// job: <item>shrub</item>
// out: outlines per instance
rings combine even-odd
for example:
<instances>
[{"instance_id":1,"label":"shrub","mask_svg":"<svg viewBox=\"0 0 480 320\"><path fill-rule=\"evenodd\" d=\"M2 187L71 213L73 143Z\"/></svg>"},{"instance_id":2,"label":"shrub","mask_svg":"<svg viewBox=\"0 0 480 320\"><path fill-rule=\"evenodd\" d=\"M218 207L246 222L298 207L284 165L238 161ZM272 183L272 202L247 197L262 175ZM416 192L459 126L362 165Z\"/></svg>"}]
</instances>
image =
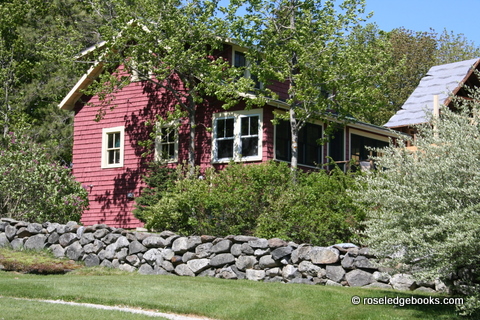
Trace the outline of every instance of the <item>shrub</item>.
<instances>
[{"instance_id":1,"label":"shrub","mask_svg":"<svg viewBox=\"0 0 480 320\"><path fill-rule=\"evenodd\" d=\"M364 220L364 211L355 206L352 199L346 192L347 188L354 186L354 177L350 174L344 174L340 169L336 168L329 174L324 171L313 172L306 174L299 175L297 184L290 183L281 196L273 201L271 206L267 208L259 218L256 232L258 236L269 238L277 237L298 242L322 245L351 241L355 235L354 231L359 227L359 221Z\"/></svg>"},{"instance_id":2,"label":"shrub","mask_svg":"<svg viewBox=\"0 0 480 320\"><path fill-rule=\"evenodd\" d=\"M377 159L381 171L367 175L362 178L364 187L353 195L368 210L366 234L369 246L386 255L395 257L393 263L401 263L422 278L439 278L451 284L458 293L471 295L461 311L465 314L479 314L480 308L479 298L480 284L480 259L478 245L480 238L480 144L479 92L475 93L471 102L465 100L466 105L457 104L457 114L444 107L440 120L434 120L434 126L428 124L420 126L415 145L419 150L411 153L405 149L405 145L401 140L398 146L391 146L384 151L384 156Z\"/></svg>"},{"instance_id":3,"label":"shrub","mask_svg":"<svg viewBox=\"0 0 480 320\"><path fill-rule=\"evenodd\" d=\"M71 176L71 171L68 167L60 165L52 160L42 147L26 136L20 136L10 132L6 137L0 140L0 217L8 217L23 221L36 222L54 221L60 223L65 223L71 220L78 221L83 211L88 206L87 191Z\"/></svg>"},{"instance_id":4,"label":"shrub","mask_svg":"<svg viewBox=\"0 0 480 320\"><path fill-rule=\"evenodd\" d=\"M255 165L229 164L224 170L216 172L212 169L206 170L201 179L192 179L180 173L177 180L161 193L160 200L155 204L144 208L143 214L148 228L160 230L167 229L185 234L212 234L219 236L234 234L254 235L271 238L278 237L288 240L324 244L351 240L352 230L363 217L362 212L352 205L352 199L346 195L346 188L353 185L353 178L338 170L329 176L325 171L298 174L296 184L292 180L291 171L286 163L269 162Z\"/></svg>"},{"instance_id":5,"label":"shrub","mask_svg":"<svg viewBox=\"0 0 480 320\"><path fill-rule=\"evenodd\" d=\"M145 223L147 219L144 217L145 211L151 206L160 201L164 192L173 184L177 177L177 171L162 163L156 162L149 163L149 169L147 173L143 178L143 180L148 187L143 190L141 195L135 199L136 203L133 212L134 216Z\"/></svg>"}]
</instances>

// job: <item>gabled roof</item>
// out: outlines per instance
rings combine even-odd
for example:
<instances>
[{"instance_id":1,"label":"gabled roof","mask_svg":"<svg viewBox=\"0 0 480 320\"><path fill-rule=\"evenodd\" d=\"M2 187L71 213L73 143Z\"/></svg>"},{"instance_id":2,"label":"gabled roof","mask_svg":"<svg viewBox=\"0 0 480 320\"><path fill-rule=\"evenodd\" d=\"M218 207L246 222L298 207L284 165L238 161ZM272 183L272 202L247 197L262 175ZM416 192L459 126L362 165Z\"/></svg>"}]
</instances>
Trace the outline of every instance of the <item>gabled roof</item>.
<instances>
[{"instance_id":1,"label":"gabled roof","mask_svg":"<svg viewBox=\"0 0 480 320\"><path fill-rule=\"evenodd\" d=\"M413 125L428 122L428 113L433 113L433 96L438 94L439 104L448 105L451 95L455 95L461 89L463 85L473 73L479 64L480 60L479 58L469 60L442 65L432 67L422 79L418 86L406 101L402 107L385 125L386 127L393 128Z\"/></svg>"}]
</instances>

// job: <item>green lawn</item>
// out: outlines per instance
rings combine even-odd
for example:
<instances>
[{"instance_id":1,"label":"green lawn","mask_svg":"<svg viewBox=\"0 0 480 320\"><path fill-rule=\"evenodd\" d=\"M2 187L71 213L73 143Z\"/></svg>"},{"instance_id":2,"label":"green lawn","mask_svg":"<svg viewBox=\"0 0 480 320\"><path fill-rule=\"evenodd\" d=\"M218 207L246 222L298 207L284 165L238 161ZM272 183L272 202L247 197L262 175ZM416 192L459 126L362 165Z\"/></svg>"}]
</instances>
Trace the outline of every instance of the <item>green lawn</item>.
<instances>
[{"instance_id":1,"label":"green lawn","mask_svg":"<svg viewBox=\"0 0 480 320\"><path fill-rule=\"evenodd\" d=\"M456 319L454 306L421 305L400 307L391 305L352 305L351 300L352 296L369 297L397 297L412 297L412 293L367 289L303 285L298 284L262 283L244 280L239 281L210 278L198 278L167 276L151 276L121 273L100 275L96 272L88 274L74 272L64 275L37 275L8 272L0 272L0 315L0 319L32 319L26 315L28 309L38 310L37 302L20 302L5 298L17 297L85 302L99 304L129 306L164 312L201 315L217 319L356 319L396 319ZM80 307L63 306L42 304L42 312L52 312L49 317L35 319L83 319L83 311L78 311ZM89 315L87 319L110 319L96 310ZM145 319L145 317L129 315L125 318L115 317L115 319ZM65 310L72 310L72 314L78 316L70 318L64 316ZM38 311L28 311L37 316ZM413 295L417 297L426 297L421 295Z\"/></svg>"},{"instance_id":2,"label":"green lawn","mask_svg":"<svg viewBox=\"0 0 480 320\"><path fill-rule=\"evenodd\" d=\"M110 319L115 320L138 320L165 319L167 318L157 317L153 318L146 315L137 314L126 312L111 310L103 310L93 309L88 307L54 304L38 301L19 300L12 298L0 297L0 320L14 319L17 320L54 320L58 319L65 320L94 320L99 319L106 320Z\"/></svg>"}]
</instances>

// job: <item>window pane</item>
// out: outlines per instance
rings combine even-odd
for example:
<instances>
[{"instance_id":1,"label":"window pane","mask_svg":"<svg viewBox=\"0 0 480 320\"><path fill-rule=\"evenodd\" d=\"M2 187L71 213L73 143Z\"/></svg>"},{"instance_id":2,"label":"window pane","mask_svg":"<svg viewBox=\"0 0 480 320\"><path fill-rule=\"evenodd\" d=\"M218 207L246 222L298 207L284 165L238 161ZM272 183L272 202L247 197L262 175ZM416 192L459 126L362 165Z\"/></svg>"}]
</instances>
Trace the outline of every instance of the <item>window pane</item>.
<instances>
[{"instance_id":1,"label":"window pane","mask_svg":"<svg viewBox=\"0 0 480 320\"><path fill-rule=\"evenodd\" d=\"M113 134L114 136L114 147L116 148L120 148L120 133L118 132Z\"/></svg>"},{"instance_id":2,"label":"window pane","mask_svg":"<svg viewBox=\"0 0 480 320\"><path fill-rule=\"evenodd\" d=\"M233 139L229 139L227 140L218 140L217 143L217 149L218 157L219 159L226 158L233 158L233 149L234 143Z\"/></svg>"},{"instance_id":3,"label":"window pane","mask_svg":"<svg viewBox=\"0 0 480 320\"><path fill-rule=\"evenodd\" d=\"M249 138L243 138L241 139L242 147L241 153L242 157L253 156L257 156L258 154L258 137L253 137Z\"/></svg>"},{"instance_id":4,"label":"window pane","mask_svg":"<svg viewBox=\"0 0 480 320\"><path fill-rule=\"evenodd\" d=\"M234 119L232 118L228 119L225 119L225 136L223 137L233 137L234 135Z\"/></svg>"},{"instance_id":5,"label":"window pane","mask_svg":"<svg viewBox=\"0 0 480 320\"><path fill-rule=\"evenodd\" d=\"M245 67L246 65L246 61L245 54L240 52L235 51L234 66L237 67Z\"/></svg>"},{"instance_id":6,"label":"window pane","mask_svg":"<svg viewBox=\"0 0 480 320\"><path fill-rule=\"evenodd\" d=\"M107 149L108 148L113 148L114 144L114 134L109 133L108 135L107 133L108 139Z\"/></svg>"},{"instance_id":7,"label":"window pane","mask_svg":"<svg viewBox=\"0 0 480 320\"><path fill-rule=\"evenodd\" d=\"M275 127L275 156L277 160L290 161L291 155L290 151L291 151L290 125L289 125L288 121L280 121Z\"/></svg>"},{"instance_id":8,"label":"window pane","mask_svg":"<svg viewBox=\"0 0 480 320\"><path fill-rule=\"evenodd\" d=\"M163 145L162 146L162 155L161 155L163 159L173 159L175 155L174 152L174 144L165 144Z\"/></svg>"},{"instance_id":9,"label":"window pane","mask_svg":"<svg viewBox=\"0 0 480 320\"><path fill-rule=\"evenodd\" d=\"M241 120L241 135L244 136L249 135L249 129L250 117L242 117Z\"/></svg>"},{"instance_id":10,"label":"window pane","mask_svg":"<svg viewBox=\"0 0 480 320\"><path fill-rule=\"evenodd\" d=\"M241 134L242 136L253 135L258 135L258 125L259 117L257 116L252 116L248 117L242 117L241 120Z\"/></svg>"},{"instance_id":11,"label":"window pane","mask_svg":"<svg viewBox=\"0 0 480 320\"><path fill-rule=\"evenodd\" d=\"M234 119L232 118L230 119L220 119L216 121L217 135L216 133L217 138L224 138L233 137L234 135Z\"/></svg>"},{"instance_id":12,"label":"window pane","mask_svg":"<svg viewBox=\"0 0 480 320\"><path fill-rule=\"evenodd\" d=\"M114 160L116 164L120 163L120 150L115 150L114 152L115 156L115 160Z\"/></svg>"},{"instance_id":13,"label":"window pane","mask_svg":"<svg viewBox=\"0 0 480 320\"><path fill-rule=\"evenodd\" d=\"M120 163L120 150L109 150L108 153L108 164L116 164Z\"/></svg>"},{"instance_id":14,"label":"window pane","mask_svg":"<svg viewBox=\"0 0 480 320\"><path fill-rule=\"evenodd\" d=\"M259 127L259 116L252 116L254 117L250 117L250 135L258 135Z\"/></svg>"},{"instance_id":15,"label":"window pane","mask_svg":"<svg viewBox=\"0 0 480 320\"><path fill-rule=\"evenodd\" d=\"M109 152L108 150L108 164L114 164L115 158L114 150L110 150Z\"/></svg>"}]
</instances>

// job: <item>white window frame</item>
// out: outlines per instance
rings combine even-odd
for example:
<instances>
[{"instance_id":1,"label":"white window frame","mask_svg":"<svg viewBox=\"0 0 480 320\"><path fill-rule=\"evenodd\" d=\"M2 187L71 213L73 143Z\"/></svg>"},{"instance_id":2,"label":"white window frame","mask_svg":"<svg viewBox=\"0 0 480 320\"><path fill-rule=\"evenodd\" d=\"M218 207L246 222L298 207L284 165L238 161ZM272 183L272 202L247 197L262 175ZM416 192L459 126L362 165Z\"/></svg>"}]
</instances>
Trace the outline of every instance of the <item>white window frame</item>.
<instances>
[{"instance_id":1,"label":"white window frame","mask_svg":"<svg viewBox=\"0 0 480 320\"><path fill-rule=\"evenodd\" d=\"M212 121L212 163L227 163L233 160L238 162L242 161L261 161L263 156L263 109L255 109L253 110L247 110L230 112L226 112L213 114ZM247 117L251 117L253 116L258 116L258 151L257 155L251 156L242 156L241 151L242 147L241 142L242 137L244 138L249 136L241 136L241 119ZM218 158L217 142L220 138L217 138L217 120L222 120L224 119L234 119L234 134L233 138L234 142L233 149L233 157L225 158Z\"/></svg>"},{"instance_id":2,"label":"white window frame","mask_svg":"<svg viewBox=\"0 0 480 320\"><path fill-rule=\"evenodd\" d=\"M244 77L248 79L251 79L251 74L250 69L251 61L245 57L245 64L246 62L244 73ZM232 49L232 56L231 65L234 66L235 66L235 53L238 52L244 54L245 54L246 50L243 49L243 50L239 47L233 46ZM259 87L254 89L263 89L263 84L260 80L259 82Z\"/></svg>"},{"instance_id":3,"label":"white window frame","mask_svg":"<svg viewBox=\"0 0 480 320\"><path fill-rule=\"evenodd\" d=\"M170 123L170 124L159 125L157 128L157 134L155 140L155 154L154 156L156 162L165 161L168 163L174 163L178 162L178 128L176 128L174 123ZM174 154L173 158L166 159L162 158L162 146L166 144L174 144L173 145L174 147ZM162 143L162 140L161 129L165 129L167 128L173 130L174 134L174 139L173 143L172 142Z\"/></svg>"},{"instance_id":4,"label":"white window frame","mask_svg":"<svg viewBox=\"0 0 480 320\"><path fill-rule=\"evenodd\" d=\"M117 126L119 127L106 128L102 129L102 143L101 164L101 168L116 168L124 166L124 141L125 137L124 130L125 132L124 126ZM120 135L119 157L119 162L110 164L108 161L109 157L108 156L109 151L108 144L108 140L109 134L119 133Z\"/></svg>"}]
</instances>

